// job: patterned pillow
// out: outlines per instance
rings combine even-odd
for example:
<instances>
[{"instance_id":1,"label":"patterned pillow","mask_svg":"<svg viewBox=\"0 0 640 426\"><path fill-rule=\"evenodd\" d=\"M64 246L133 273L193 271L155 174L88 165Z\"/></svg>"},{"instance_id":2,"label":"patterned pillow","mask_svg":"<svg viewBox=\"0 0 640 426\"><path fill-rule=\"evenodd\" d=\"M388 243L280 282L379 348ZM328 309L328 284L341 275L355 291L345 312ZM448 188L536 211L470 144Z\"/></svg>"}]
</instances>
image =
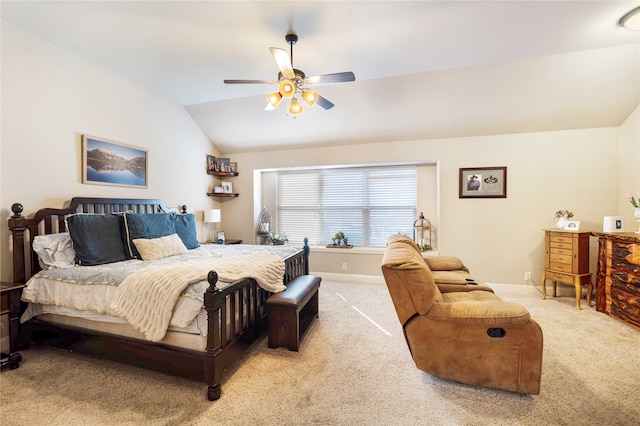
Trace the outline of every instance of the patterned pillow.
<instances>
[{"instance_id":1,"label":"patterned pillow","mask_svg":"<svg viewBox=\"0 0 640 426\"><path fill-rule=\"evenodd\" d=\"M146 261L160 259L170 256L188 253L188 250L178 235L174 233L170 235L153 239L134 239L133 243L136 247L142 259Z\"/></svg>"}]
</instances>

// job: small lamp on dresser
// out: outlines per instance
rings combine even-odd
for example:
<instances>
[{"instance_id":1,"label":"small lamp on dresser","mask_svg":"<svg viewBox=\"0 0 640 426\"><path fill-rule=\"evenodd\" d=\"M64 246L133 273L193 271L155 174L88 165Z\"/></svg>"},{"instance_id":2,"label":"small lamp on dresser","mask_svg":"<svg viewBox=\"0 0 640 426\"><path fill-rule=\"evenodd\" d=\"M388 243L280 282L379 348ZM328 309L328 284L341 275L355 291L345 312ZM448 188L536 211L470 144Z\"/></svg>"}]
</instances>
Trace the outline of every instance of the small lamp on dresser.
<instances>
[{"instance_id":1,"label":"small lamp on dresser","mask_svg":"<svg viewBox=\"0 0 640 426\"><path fill-rule=\"evenodd\" d=\"M208 209L204 211L204 223L209 223L213 224L210 236L209 241L213 241L213 236L215 233L215 223L221 222L221 209Z\"/></svg>"}]
</instances>

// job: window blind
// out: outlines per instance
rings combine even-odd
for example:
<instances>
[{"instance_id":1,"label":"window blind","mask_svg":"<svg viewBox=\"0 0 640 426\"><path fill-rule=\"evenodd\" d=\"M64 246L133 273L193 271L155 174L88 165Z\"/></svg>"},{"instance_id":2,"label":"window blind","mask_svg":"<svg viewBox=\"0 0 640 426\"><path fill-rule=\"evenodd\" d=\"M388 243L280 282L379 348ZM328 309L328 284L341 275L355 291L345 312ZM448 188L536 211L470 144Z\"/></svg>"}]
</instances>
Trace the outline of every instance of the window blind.
<instances>
[{"instance_id":1,"label":"window blind","mask_svg":"<svg viewBox=\"0 0 640 426\"><path fill-rule=\"evenodd\" d=\"M287 234L290 242L301 243L304 237L309 238L310 244L325 245L331 242L331 236L340 230L344 233L350 244L361 246L385 246L388 236L395 233L402 232L412 235L417 208L417 172L415 166L382 166L378 167L358 167L277 172L276 185L276 220L278 232Z\"/></svg>"}]
</instances>

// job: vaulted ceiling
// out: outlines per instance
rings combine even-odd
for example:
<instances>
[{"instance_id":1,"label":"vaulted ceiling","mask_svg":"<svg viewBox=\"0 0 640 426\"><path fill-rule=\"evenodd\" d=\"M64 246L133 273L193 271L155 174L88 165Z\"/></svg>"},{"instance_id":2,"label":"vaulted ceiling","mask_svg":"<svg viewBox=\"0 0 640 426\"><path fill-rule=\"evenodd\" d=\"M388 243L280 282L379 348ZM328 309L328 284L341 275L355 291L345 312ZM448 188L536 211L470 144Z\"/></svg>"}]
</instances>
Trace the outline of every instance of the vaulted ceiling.
<instances>
[{"instance_id":1,"label":"vaulted ceiling","mask_svg":"<svg viewBox=\"0 0 640 426\"><path fill-rule=\"evenodd\" d=\"M184 106L215 145L224 153L293 147L417 139L442 138L552 130L617 126L640 104L640 33L616 25L622 15L639 5L640 1L280 1L198 1L1 1L1 18ZM277 80L278 69L268 47L289 48L284 38L287 31L295 31L300 38L294 49L294 67L303 70L307 76L353 70L357 82L314 86L318 93L337 105L329 110L303 105L305 111L294 118L287 113L286 104L265 112L266 94L277 89L270 85L224 85L223 79Z\"/></svg>"}]
</instances>

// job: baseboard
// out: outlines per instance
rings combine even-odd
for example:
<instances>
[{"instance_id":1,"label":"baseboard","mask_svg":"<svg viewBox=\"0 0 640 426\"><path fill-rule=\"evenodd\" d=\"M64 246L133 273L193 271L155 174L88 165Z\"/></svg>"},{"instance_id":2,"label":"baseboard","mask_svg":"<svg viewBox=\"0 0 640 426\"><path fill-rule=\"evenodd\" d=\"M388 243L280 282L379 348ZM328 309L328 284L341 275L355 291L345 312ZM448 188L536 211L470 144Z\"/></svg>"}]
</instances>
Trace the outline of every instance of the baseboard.
<instances>
[{"instance_id":1,"label":"baseboard","mask_svg":"<svg viewBox=\"0 0 640 426\"><path fill-rule=\"evenodd\" d=\"M327 280L336 281L348 282L363 283L373 283L386 284L382 276L361 275L355 274L330 273L326 272L313 272L313 271L309 274L315 275Z\"/></svg>"},{"instance_id":2,"label":"baseboard","mask_svg":"<svg viewBox=\"0 0 640 426\"><path fill-rule=\"evenodd\" d=\"M363 283L372 283L385 284L384 278L380 276L335 273L321 272L312 272L309 274L319 276L326 280L346 282ZM541 294L537 288L531 284L519 284L497 283L486 283L498 294L502 292L505 293L519 295L523 295L540 296Z\"/></svg>"}]
</instances>

